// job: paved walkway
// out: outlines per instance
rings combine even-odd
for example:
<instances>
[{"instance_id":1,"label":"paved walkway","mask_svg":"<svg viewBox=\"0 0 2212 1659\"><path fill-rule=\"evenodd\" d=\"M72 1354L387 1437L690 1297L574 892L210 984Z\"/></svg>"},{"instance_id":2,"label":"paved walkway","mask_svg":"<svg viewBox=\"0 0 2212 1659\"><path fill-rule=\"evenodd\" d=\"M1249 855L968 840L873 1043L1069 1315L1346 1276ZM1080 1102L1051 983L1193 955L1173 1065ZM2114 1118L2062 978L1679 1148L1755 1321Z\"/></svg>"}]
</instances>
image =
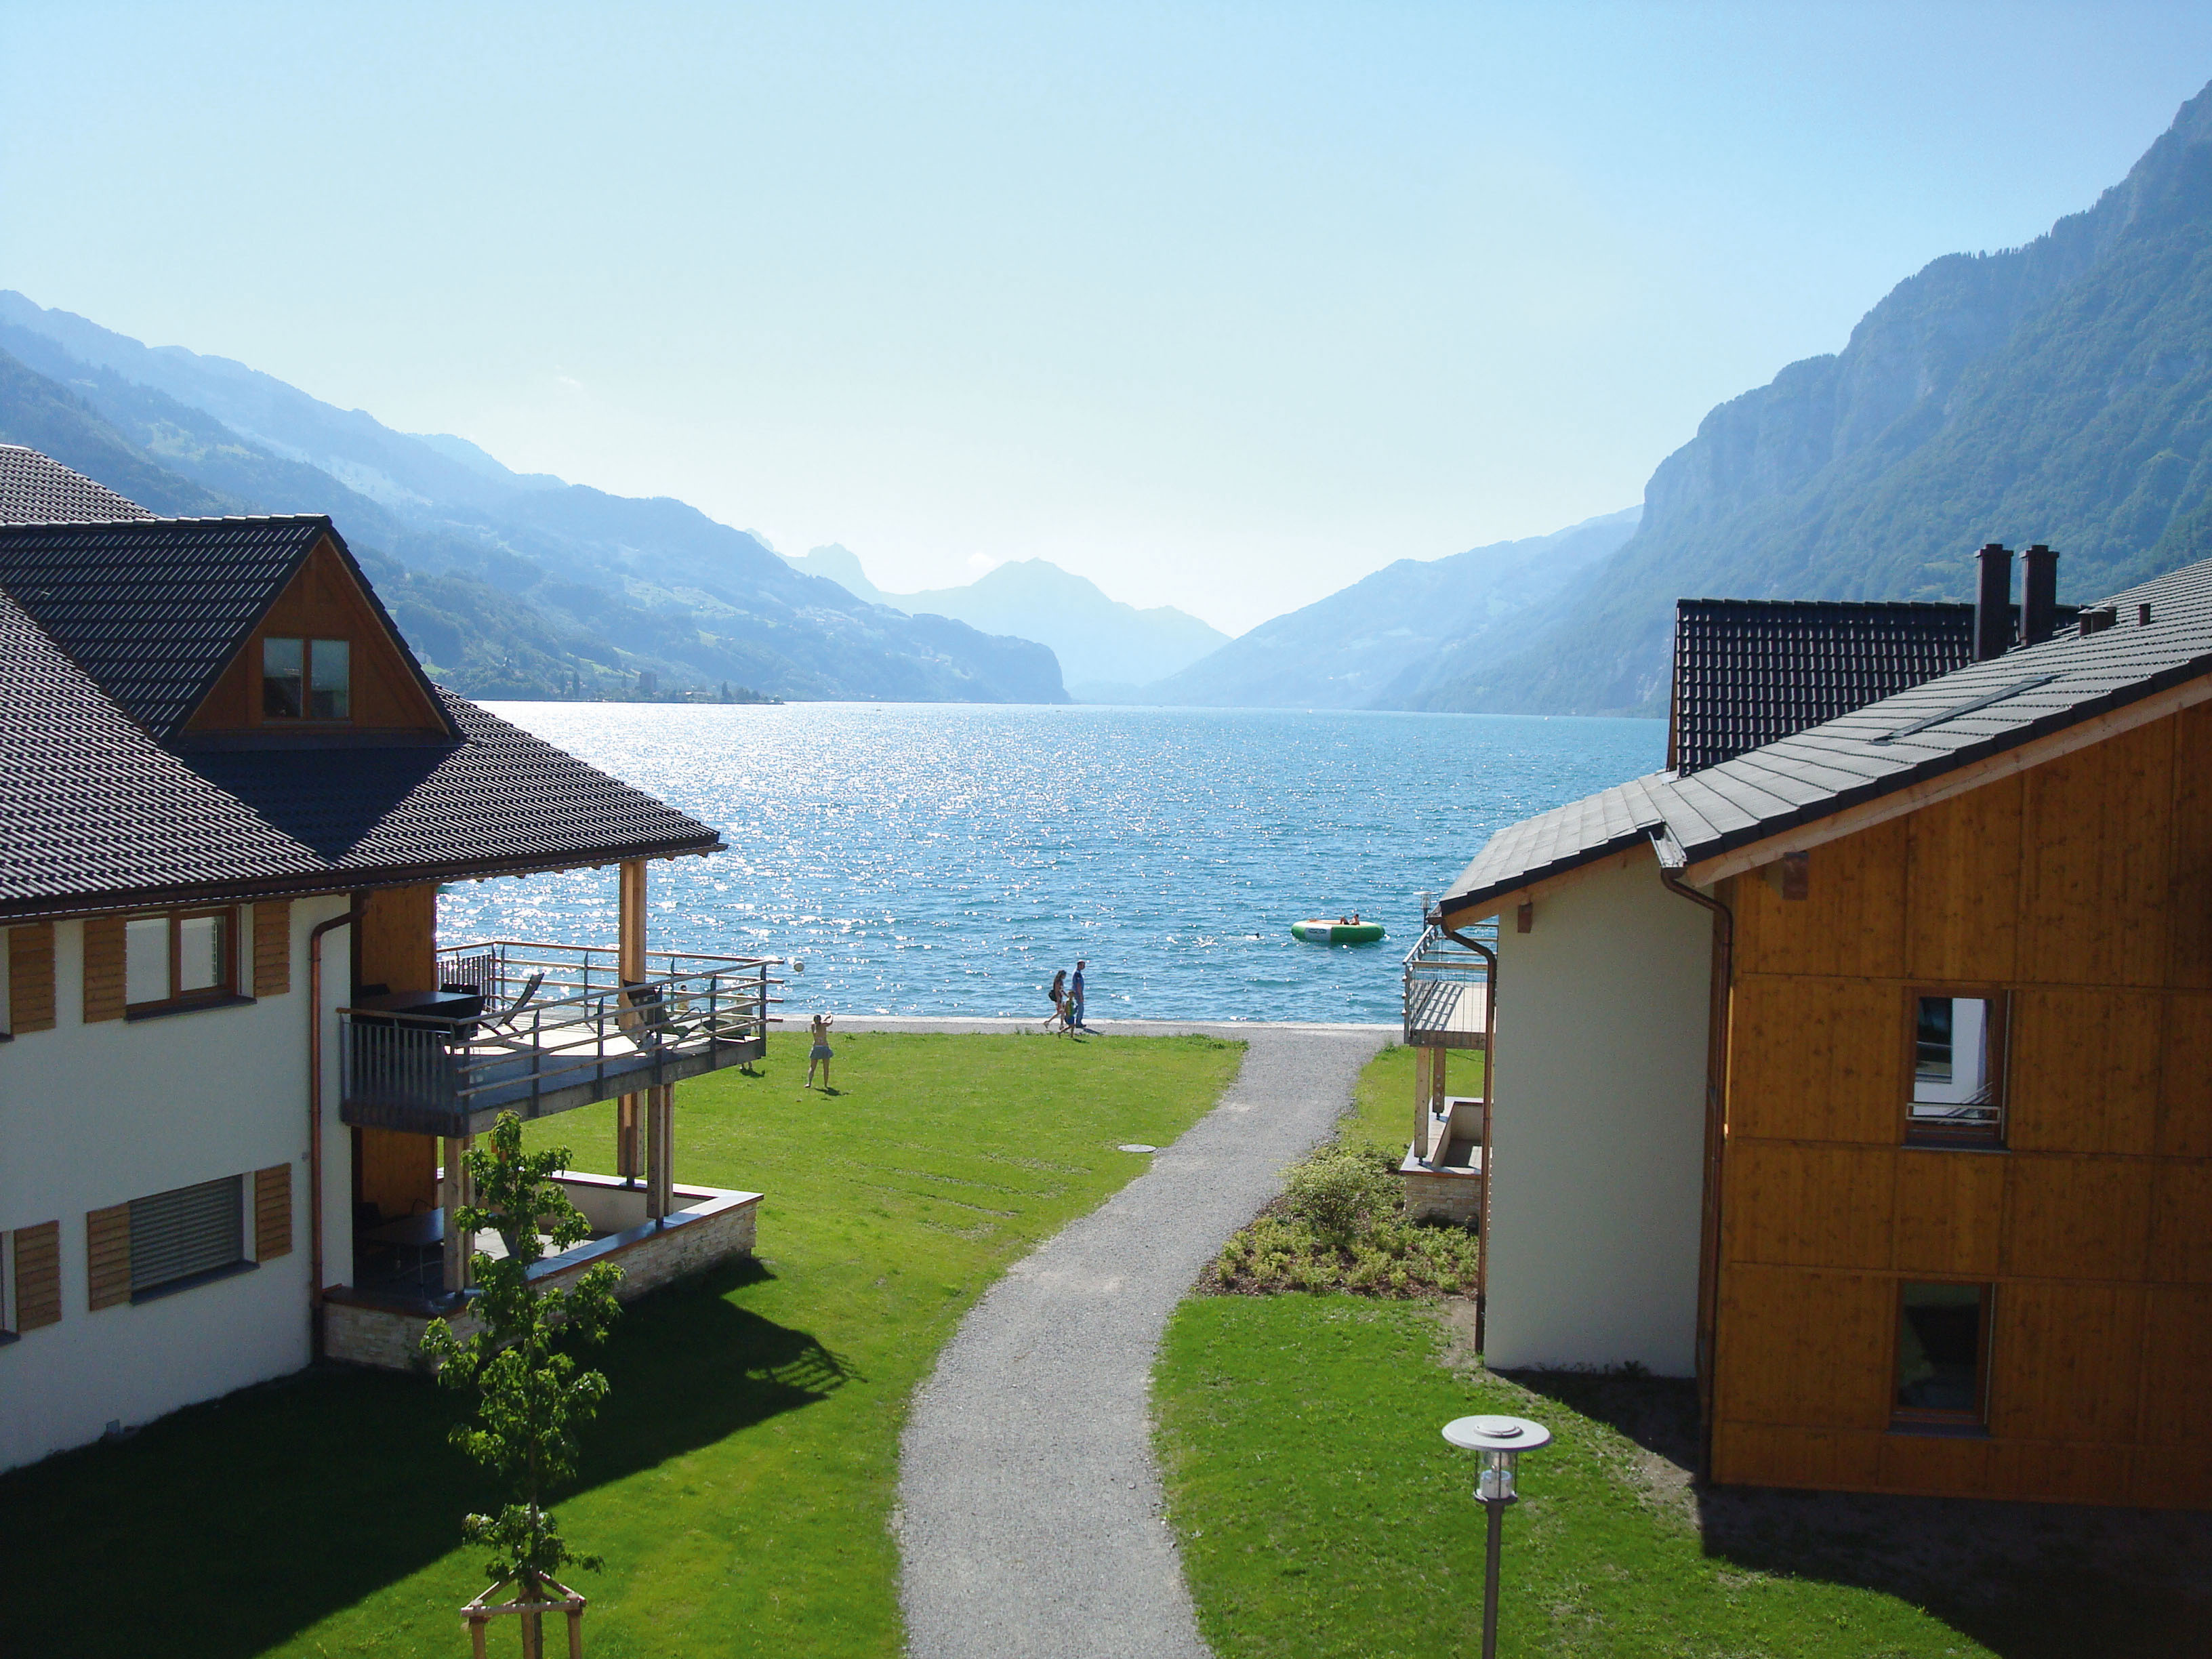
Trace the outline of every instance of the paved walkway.
<instances>
[{"instance_id":1,"label":"paved walkway","mask_svg":"<svg viewBox=\"0 0 2212 1659\"><path fill-rule=\"evenodd\" d=\"M902 1602L912 1659L1205 1659L1151 1455L1148 1388L1152 1360L1168 1316L1221 1244L1277 1190L1279 1168L1323 1137L1348 1104L1358 1069L1395 1030L1385 1026L1209 1025L1115 1022L1100 1036L1202 1031L1250 1044L1240 1073L1219 1103L1121 1192L1016 1264L967 1316L917 1396L902 1444L900 1494ZM854 1021L840 1028L1005 1030L1030 1022Z\"/></svg>"}]
</instances>

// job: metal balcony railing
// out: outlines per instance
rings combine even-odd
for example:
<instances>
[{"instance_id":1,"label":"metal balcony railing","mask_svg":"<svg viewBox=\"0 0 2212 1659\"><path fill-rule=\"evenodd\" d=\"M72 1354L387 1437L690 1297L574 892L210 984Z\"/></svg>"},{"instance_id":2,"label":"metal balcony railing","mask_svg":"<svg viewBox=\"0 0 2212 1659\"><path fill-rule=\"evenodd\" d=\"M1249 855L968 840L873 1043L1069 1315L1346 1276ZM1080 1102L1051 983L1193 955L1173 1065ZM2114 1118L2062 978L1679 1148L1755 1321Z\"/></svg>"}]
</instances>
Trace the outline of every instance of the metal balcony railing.
<instances>
[{"instance_id":1,"label":"metal balcony railing","mask_svg":"<svg viewBox=\"0 0 2212 1659\"><path fill-rule=\"evenodd\" d=\"M343 1121L350 1124L454 1136L483 1133L506 1109L534 1118L760 1059L777 998L776 960L648 951L646 978L624 983L611 948L500 939L446 948L437 952L441 985L481 994L484 1012L468 1019L351 1008L339 1010Z\"/></svg>"},{"instance_id":2,"label":"metal balcony railing","mask_svg":"<svg viewBox=\"0 0 2212 1659\"><path fill-rule=\"evenodd\" d=\"M1491 961L1453 939L1440 927L1429 924L1403 960L1403 1042L1410 1047L1484 1048L1488 1047L1493 986ZM1493 920L1457 931L1494 952L1497 947L1497 925Z\"/></svg>"}]
</instances>

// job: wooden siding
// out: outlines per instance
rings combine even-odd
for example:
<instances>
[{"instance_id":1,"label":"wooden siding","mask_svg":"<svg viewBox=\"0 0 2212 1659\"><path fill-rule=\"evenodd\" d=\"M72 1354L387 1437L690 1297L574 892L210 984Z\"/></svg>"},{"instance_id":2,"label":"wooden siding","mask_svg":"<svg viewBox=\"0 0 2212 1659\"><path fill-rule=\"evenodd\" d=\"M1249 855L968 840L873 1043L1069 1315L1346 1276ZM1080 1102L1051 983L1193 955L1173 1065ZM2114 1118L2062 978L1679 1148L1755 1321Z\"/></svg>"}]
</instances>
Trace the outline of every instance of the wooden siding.
<instances>
[{"instance_id":1,"label":"wooden siding","mask_svg":"<svg viewBox=\"0 0 2212 1659\"><path fill-rule=\"evenodd\" d=\"M290 988L290 950L291 907L289 900L256 902L252 908L252 994L257 999L287 994Z\"/></svg>"},{"instance_id":2,"label":"wooden siding","mask_svg":"<svg viewBox=\"0 0 2212 1659\"><path fill-rule=\"evenodd\" d=\"M128 1302L131 1293L130 1206L126 1204L88 1212L86 1218L88 1260L88 1299L93 1311Z\"/></svg>"},{"instance_id":3,"label":"wooden siding","mask_svg":"<svg viewBox=\"0 0 2212 1659\"><path fill-rule=\"evenodd\" d=\"M1891 1492L2203 1506L2212 1502L2212 707L2199 706L1814 849L1806 898L1785 901L1777 880L1739 879L1721 1197L1712 1455L1720 1481ZM2005 1146L1936 1151L1902 1145L1916 995L1942 990L2008 997ZM1899 1282L1933 1279L1992 1285L1986 1438L1891 1431Z\"/></svg>"},{"instance_id":4,"label":"wooden siding","mask_svg":"<svg viewBox=\"0 0 2212 1659\"><path fill-rule=\"evenodd\" d=\"M435 954L437 888L434 884L376 890L367 895L365 913L355 930L357 945L356 984L384 984L392 992L434 990L438 982Z\"/></svg>"},{"instance_id":5,"label":"wooden siding","mask_svg":"<svg viewBox=\"0 0 2212 1659\"><path fill-rule=\"evenodd\" d=\"M400 645L392 638L331 544L325 540L307 558L185 726L198 732L251 730L262 726L261 645L264 636L343 639L349 641L351 717L344 725L356 730L410 731L442 734L446 729L441 712L430 702L409 670ZM276 723L286 729L328 730L330 725L288 720Z\"/></svg>"},{"instance_id":6,"label":"wooden siding","mask_svg":"<svg viewBox=\"0 0 2212 1659\"><path fill-rule=\"evenodd\" d=\"M87 1024L122 1018L126 1006L125 920L121 916L104 915L89 918L83 923L82 1018Z\"/></svg>"},{"instance_id":7,"label":"wooden siding","mask_svg":"<svg viewBox=\"0 0 2212 1659\"><path fill-rule=\"evenodd\" d=\"M57 1323L62 1316L62 1299L58 1220L15 1230L13 1236L15 1260L14 1296L16 1331L26 1332Z\"/></svg>"},{"instance_id":8,"label":"wooden siding","mask_svg":"<svg viewBox=\"0 0 2212 1659\"><path fill-rule=\"evenodd\" d=\"M6 930L9 957L9 1031L14 1036L53 1029L56 1022L55 933L51 921L14 926Z\"/></svg>"},{"instance_id":9,"label":"wooden siding","mask_svg":"<svg viewBox=\"0 0 2212 1659\"><path fill-rule=\"evenodd\" d=\"M292 1169L288 1164L256 1170L253 1179L255 1261L265 1261L289 1254L293 1246Z\"/></svg>"},{"instance_id":10,"label":"wooden siding","mask_svg":"<svg viewBox=\"0 0 2212 1659\"><path fill-rule=\"evenodd\" d=\"M360 1200L374 1206L385 1219L394 1219L436 1208L438 1137L365 1127L356 1130L356 1172Z\"/></svg>"}]
</instances>

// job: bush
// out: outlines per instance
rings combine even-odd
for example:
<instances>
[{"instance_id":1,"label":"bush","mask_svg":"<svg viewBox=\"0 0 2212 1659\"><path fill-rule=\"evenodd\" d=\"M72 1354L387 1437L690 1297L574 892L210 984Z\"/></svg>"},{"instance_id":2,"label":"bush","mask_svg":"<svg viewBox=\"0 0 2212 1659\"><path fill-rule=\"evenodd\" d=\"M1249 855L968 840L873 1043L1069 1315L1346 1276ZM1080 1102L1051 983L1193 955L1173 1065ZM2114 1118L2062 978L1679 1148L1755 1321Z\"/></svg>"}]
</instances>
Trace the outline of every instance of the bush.
<instances>
[{"instance_id":1,"label":"bush","mask_svg":"<svg viewBox=\"0 0 2212 1659\"><path fill-rule=\"evenodd\" d=\"M1287 1172L1285 1195L1291 1212L1322 1239L1340 1249L1351 1249L1361 1234L1379 1221L1403 1215L1403 1188L1387 1155L1377 1149L1339 1140L1316 1151Z\"/></svg>"},{"instance_id":2,"label":"bush","mask_svg":"<svg viewBox=\"0 0 2212 1659\"><path fill-rule=\"evenodd\" d=\"M1405 1216L1403 1187L1388 1155L1365 1145L1338 1141L1319 1149L1285 1172L1286 1191L1231 1239L1200 1281L1201 1291L1262 1295L1284 1291L1340 1291L1396 1298L1473 1292L1476 1281L1479 1243L1474 1231L1453 1224L1410 1222Z\"/></svg>"}]
</instances>

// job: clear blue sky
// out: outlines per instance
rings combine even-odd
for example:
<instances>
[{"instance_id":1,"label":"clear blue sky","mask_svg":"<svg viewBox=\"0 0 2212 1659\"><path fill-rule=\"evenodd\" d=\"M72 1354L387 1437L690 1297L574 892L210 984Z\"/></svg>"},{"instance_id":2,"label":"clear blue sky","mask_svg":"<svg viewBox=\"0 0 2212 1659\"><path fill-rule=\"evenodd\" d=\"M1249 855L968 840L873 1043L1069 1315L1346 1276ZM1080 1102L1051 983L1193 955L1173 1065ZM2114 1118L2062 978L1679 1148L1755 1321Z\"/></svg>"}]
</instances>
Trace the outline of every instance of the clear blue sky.
<instances>
[{"instance_id":1,"label":"clear blue sky","mask_svg":"<svg viewBox=\"0 0 2212 1659\"><path fill-rule=\"evenodd\" d=\"M1235 631L1389 562L1544 531L1627 504L1710 406L1843 341L1863 309L1931 257L2023 242L2115 180L2212 73L2212 5L118 5L0 3L0 283L148 341L233 356L404 429L462 433L512 464L628 493L677 495L791 551L842 540L889 589L957 582L1001 558L1046 556L1139 603L1178 603Z\"/></svg>"}]
</instances>

